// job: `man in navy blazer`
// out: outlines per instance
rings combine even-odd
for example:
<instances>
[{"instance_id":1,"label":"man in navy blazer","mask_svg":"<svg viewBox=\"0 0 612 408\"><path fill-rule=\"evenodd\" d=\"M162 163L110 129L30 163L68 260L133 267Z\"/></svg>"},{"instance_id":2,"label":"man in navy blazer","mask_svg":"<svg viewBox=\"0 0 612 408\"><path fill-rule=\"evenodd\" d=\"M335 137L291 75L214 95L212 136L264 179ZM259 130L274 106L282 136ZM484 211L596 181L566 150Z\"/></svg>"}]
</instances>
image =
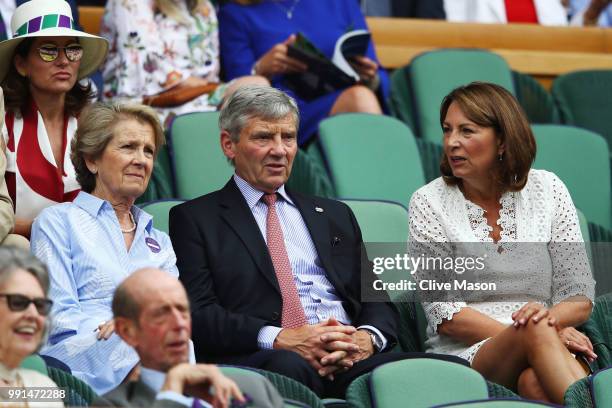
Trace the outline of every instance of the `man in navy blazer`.
<instances>
[{"instance_id":1,"label":"man in navy blazer","mask_svg":"<svg viewBox=\"0 0 612 408\"><path fill-rule=\"evenodd\" d=\"M221 146L226 157L234 164L235 173L223 189L174 207L170 213L170 234L177 257L180 278L187 290L192 305L193 337L198 361L243 365L281 373L304 383L321 396L342 397L351 380L383 363L421 355L417 353L387 353L397 341L398 313L392 304L383 302L362 302L361 291L362 236L356 220L349 207L338 201L301 195L285 187L297 150L298 111L294 100L281 91L268 87L247 87L238 89L226 102L220 114ZM279 224L293 282L279 286L279 274L277 239L266 234ZM300 314L305 320L298 327L285 324L284 309L297 305ZM298 295L292 298L286 289L294 285ZM276 204L264 203L265 195L273 196ZM269 217L273 204L275 211L276 223Z\"/></svg>"}]
</instances>

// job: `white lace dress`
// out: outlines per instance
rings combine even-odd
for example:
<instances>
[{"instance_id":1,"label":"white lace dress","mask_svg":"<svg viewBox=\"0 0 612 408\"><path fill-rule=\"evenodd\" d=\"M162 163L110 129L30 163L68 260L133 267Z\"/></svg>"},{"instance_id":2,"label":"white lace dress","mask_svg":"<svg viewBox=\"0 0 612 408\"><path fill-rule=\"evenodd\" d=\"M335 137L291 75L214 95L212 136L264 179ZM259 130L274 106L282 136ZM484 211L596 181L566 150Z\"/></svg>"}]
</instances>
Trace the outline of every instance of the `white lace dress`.
<instances>
[{"instance_id":1,"label":"white lace dress","mask_svg":"<svg viewBox=\"0 0 612 408\"><path fill-rule=\"evenodd\" d=\"M437 333L437 327L445 319L451 320L455 314L465 307L470 307L504 324L512 324L511 314L529 301L539 302L549 307L572 296L582 295L594 300L594 285L576 211L566 186L555 174L542 170L531 170L526 186L520 192L506 192L500 199L501 208L498 223L501 227L501 239L495 245L489 234L492 228L487 224L483 209L465 198L458 187L446 185L442 178L438 178L414 193L410 203L410 236L411 246L429 247L429 256L481 256L486 252L485 268L478 274L478 280L484 282L498 282L503 286L487 299L480 297L476 302L464 297L451 301L440 301L422 302L428 321L426 351L457 355L471 362L478 349L487 339L472 345L465 344ZM477 253L468 253L478 248Z\"/></svg>"}]
</instances>

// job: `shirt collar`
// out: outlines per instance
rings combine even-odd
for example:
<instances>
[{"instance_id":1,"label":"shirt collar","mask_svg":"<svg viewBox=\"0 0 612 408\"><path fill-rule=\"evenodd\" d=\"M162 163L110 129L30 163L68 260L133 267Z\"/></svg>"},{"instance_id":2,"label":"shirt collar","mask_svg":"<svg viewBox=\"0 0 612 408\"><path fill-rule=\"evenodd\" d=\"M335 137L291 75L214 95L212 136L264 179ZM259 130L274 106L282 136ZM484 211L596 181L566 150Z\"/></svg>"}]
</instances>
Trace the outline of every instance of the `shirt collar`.
<instances>
[{"instance_id":1,"label":"shirt collar","mask_svg":"<svg viewBox=\"0 0 612 408\"><path fill-rule=\"evenodd\" d=\"M246 200L248 205L251 210L258 204L265 193L255 188L242 178L235 173L234 174L234 180L237 186ZM296 206L292 200L287 193L283 184L276 192L278 194L287 202L293 206Z\"/></svg>"},{"instance_id":2,"label":"shirt collar","mask_svg":"<svg viewBox=\"0 0 612 408\"><path fill-rule=\"evenodd\" d=\"M140 379L143 383L149 387L157 393L160 391L165 381L166 373L161 372L156 370L147 368L141 365L140 372Z\"/></svg>"},{"instance_id":3,"label":"shirt collar","mask_svg":"<svg viewBox=\"0 0 612 408\"><path fill-rule=\"evenodd\" d=\"M111 204L107 201L99 198L93 195L83 191L80 191L76 198L74 199L73 203L85 211L96 219L102 209L113 209ZM137 223L144 222L146 231L150 232L152 225L152 216L143 210L133 205L131 210Z\"/></svg>"}]
</instances>

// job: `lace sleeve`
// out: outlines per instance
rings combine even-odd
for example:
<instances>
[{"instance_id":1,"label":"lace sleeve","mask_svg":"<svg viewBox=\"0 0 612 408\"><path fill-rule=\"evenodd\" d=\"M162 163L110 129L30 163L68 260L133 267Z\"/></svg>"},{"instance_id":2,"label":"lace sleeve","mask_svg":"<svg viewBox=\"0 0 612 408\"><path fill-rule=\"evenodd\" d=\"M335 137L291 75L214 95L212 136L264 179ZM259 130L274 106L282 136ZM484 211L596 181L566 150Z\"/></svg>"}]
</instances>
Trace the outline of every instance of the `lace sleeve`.
<instances>
[{"instance_id":1,"label":"lace sleeve","mask_svg":"<svg viewBox=\"0 0 612 408\"><path fill-rule=\"evenodd\" d=\"M410 257L437 257L444 258L452 255L452 250L446 235L445 229L427 197L417 191L411 198L409 210L409 231L410 235L408 249ZM422 301L423 308L432 332L437 333L438 326L445 320L452 320L453 316L466 306L466 302L458 301ZM426 279L431 279L435 272L427 271L427 276L422 273L415 273L416 282ZM429 294L421 292L422 297ZM453 296L449 294L449 300Z\"/></svg>"},{"instance_id":2,"label":"lace sleeve","mask_svg":"<svg viewBox=\"0 0 612 408\"><path fill-rule=\"evenodd\" d=\"M595 283L592 276L575 206L565 185L557 176L551 173L551 192L553 199L551 241L548 246L552 262L553 274L552 279L553 305L569 297L582 295L594 300L594 287Z\"/></svg>"}]
</instances>

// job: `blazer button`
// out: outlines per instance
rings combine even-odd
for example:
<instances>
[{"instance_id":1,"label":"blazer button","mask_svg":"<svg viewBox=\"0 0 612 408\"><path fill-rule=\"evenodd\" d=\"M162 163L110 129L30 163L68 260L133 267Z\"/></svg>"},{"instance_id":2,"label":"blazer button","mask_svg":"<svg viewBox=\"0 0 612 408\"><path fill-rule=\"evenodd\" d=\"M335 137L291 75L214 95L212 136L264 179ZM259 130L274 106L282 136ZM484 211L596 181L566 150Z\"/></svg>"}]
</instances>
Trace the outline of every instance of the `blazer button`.
<instances>
[{"instance_id":1,"label":"blazer button","mask_svg":"<svg viewBox=\"0 0 612 408\"><path fill-rule=\"evenodd\" d=\"M279 313L277 312L273 312L272 315L272 321L277 321L279 318Z\"/></svg>"}]
</instances>

